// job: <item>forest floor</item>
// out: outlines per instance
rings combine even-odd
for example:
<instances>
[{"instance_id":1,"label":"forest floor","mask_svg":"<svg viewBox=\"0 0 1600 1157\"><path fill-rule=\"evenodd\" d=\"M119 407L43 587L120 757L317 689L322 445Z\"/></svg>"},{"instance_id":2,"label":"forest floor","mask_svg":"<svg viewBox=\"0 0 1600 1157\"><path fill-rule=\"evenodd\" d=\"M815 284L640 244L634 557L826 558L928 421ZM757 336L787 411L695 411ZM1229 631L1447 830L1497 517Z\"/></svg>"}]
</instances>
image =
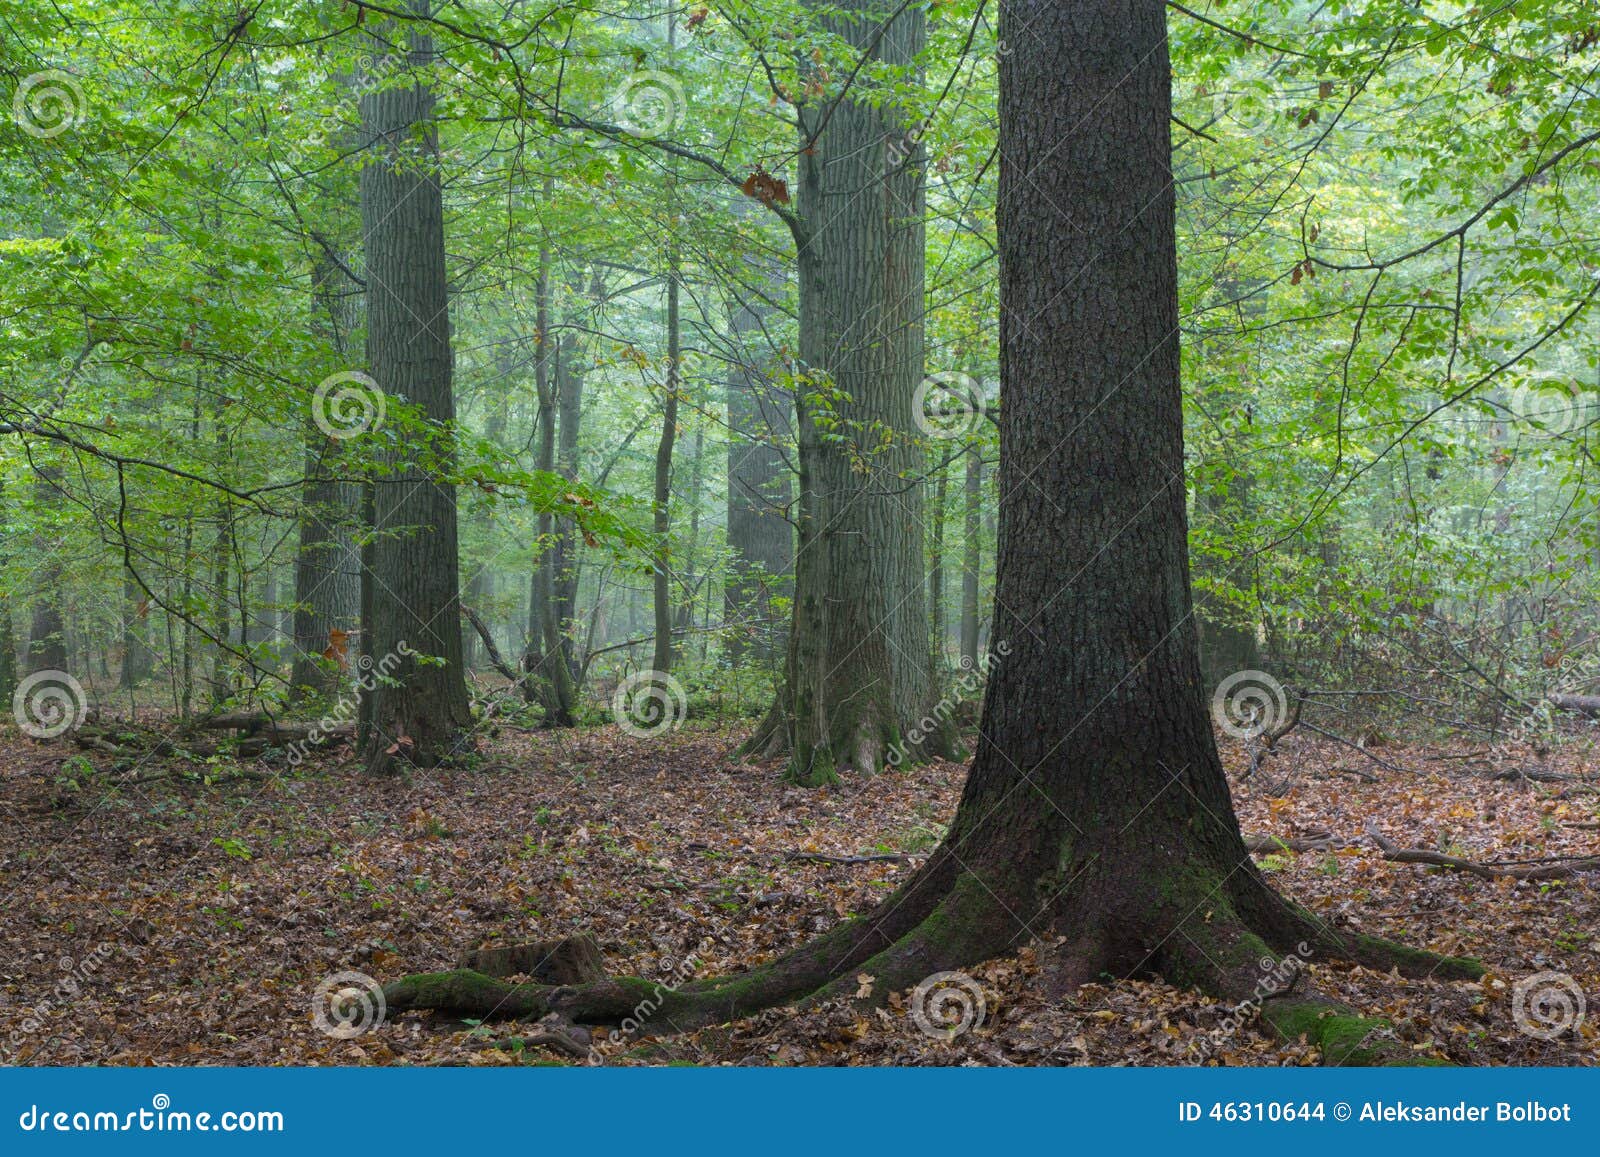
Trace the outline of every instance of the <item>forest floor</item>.
<instances>
[{"instance_id":1,"label":"forest floor","mask_svg":"<svg viewBox=\"0 0 1600 1157\"><path fill-rule=\"evenodd\" d=\"M355 970L388 982L405 973L449 968L469 948L591 933L613 974L709 976L759 963L877 901L936 843L957 802L966 767L943 762L812 792L784 786L775 767L734 764L735 731L690 728L661 739L636 741L612 729L534 734L503 730L486 748L484 766L374 782L335 755L258 783L117 785L86 767L70 745L9 737L0 748L0 1062L18 1064L448 1064L583 1063L561 1054L490 1047L528 1029L408 1012L355 1039L331 1039L313 1024L312 994L327 975ZM1544 756L1387 745L1374 751L1397 772L1347 748L1292 734L1253 782L1234 786L1245 831L1288 838L1324 831L1348 838L1345 848L1258 857L1279 887L1333 922L1484 962L1493 972L1483 983L1420 981L1333 964L1312 966L1318 984L1364 1011L1388 1016L1417 1053L1467 1064L1593 1065L1600 1061L1600 1007L1556 1041L1525 1035L1513 1021L1511 983L1534 972L1568 973L1592 998L1600 989L1600 872L1558 882L1518 882L1383 860L1362 830L1374 821L1394 844L1501 862L1596 854L1600 796L1584 783L1493 780L1493 769L1532 765L1573 774L1591 765L1592 744L1582 739ZM983 992L983 1022L957 1037L927 1035L909 1017L905 993L866 1015L849 1004L775 1011L731 1026L663 1039L652 1063L1098 1065L1192 1063L1207 1044L1223 1064L1317 1064L1316 1050L1229 1025L1230 1009L1164 983L1106 978L1065 1003L1046 1001L1031 982L1035 950L1020 943L1015 955L970 969ZM1237 777L1247 756L1224 740L1224 761ZM851 862L795 858L887 855L914 857Z\"/></svg>"}]
</instances>

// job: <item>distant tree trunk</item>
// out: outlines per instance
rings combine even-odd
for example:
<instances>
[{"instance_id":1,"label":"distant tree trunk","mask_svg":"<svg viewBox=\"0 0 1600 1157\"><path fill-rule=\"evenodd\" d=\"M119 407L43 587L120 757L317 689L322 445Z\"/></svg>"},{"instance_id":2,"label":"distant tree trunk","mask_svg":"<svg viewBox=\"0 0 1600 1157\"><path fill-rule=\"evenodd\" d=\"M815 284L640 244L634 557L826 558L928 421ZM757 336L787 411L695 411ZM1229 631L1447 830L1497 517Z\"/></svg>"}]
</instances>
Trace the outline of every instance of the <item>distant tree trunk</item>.
<instances>
[{"instance_id":1,"label":"distant tree trunk","mask_svg":"<svg viewBox=\"0 0 1600 1157\"><path fill-rule=\"evenodd\" d=\"M831 781L843 769L869 774L890 764L953 750L951 730L941 718L924 728L935 697L928 629L921 474L926 465L913 420L911 401L924 369L924 173L912 123L858 75L847 98L800 109L803 147L799 161L800 361L806 384L797 402L800 491L793 616L783 691L748 749L761 754L790 753L789 779L809 786ZM817 1L818 21L877 61L905 69L925 48L927 14L922 6L863 0L824 5Z\"/></svg>"},{"instance_id":2,"label":"distant tree trunk","mask_svg":"<svg viewBox=\"0 0 1600 1157\"><path fill-rule=\"evenodd\" d=\"M418 78L409 85L369 89L360 99L364 146L373 154L361 173L361 207L367 257L367 359L372 376L389 396L417 409L426 428L408 431L387 451L388 467L374 482L374 530L372 614L363 629L377 674L388 668L388 678L374 678L366 759L369 772L388 772L397 761L429 767L451 758L472 718L462 669L456 501L453 484L436 481L431 472L450 468L454 458L451 429L454 417L448 290L437 135L432 122L433 96ZM409 35L409 67L425 66L432 54L431 42L416 23L398 31L392 23L386 31L403 41ZM429 0L410 0L413 14L427 16Z\"/></svg>"},{"instance_id":3,"label":"distant tree trunk","mask_svg":"<svg viewBox=\"0 0 1600 1157\"><path fill-rule=\"evenodd\" d=\"M669 240L667 266L667 333L668 345L661 432L656 453L653 494L654 504L653 530L657 547L653 577L654 645L652 669L663 676L671 671L673 656L672 630L673 626L672 590L673 560L670 545L671 514L670 507L672 466L678 419L678 396L681 383L680 366L679 264L675 241Z\"/></svg>"},{"instance_id":4,"label":"distant tree trunk","mask_svg":"<svg viewBox=\"0 0 1600 1157\"><path fill-rule=\"evenodd\" d=\"M982 457L977 447L972 447L967 454L964 490L964 510L961 613L959 631L960 658L963 668L972 669L978 658L980 610L979 602L981 555L983 467Z\"/></svg>"},{"instance_id":5,"label":"distant tree trunk","mask_svg":"<svg viewBox=\"0 0 1600 1157\"><path fill-rule=\"evenodd\" d=\"M779 390L767 368L775 357L765 329L777 311L766 299L780 299L786 286L782 266L770 257L754 258L753 285L739 288L740 300L731 313L730 334L734 359L725 382L728 416L728 456L727 541L730 554L724 589L725 644L730 661L737 667L747 655L766 662L784 652L785 630L774 603L792 593L794 534L789 512L793 472L780 447L790 432L790 398Z\"/></svg>"},{"instance_id":6,"label":"distant tree trunk","mask_svg":"<svg viewBox=\"0 0 1600 1157\"><path fill-rule=\"evenodd\" d=\"M149 644L148 629L149 603L131 572L124 570L123 589L122 661L119 684L124 688L131 688L149 677L153 669L155 656Z\"/></svg>"},{"instance_id":7,"label":"distant tree trunk","mask_svg":"<svg viewBox=\"0 0 1600 1157\"><path fill-rule=\"evenodd\" d=\"M540 513L537 522L540 550L530 582L528 633L522 659L525 698L537 698L544 710L544 725L551 727L569 727L575 725L576 689L567 646L561 600L561 568L565 552L561 546L571 538L564 527L558 534L552 514ZM557 458L557 422L564 409L567 373L561 368L566 354L565 337L553 333L550 303L550 251L541 247L536 285L536 324L539 347L534 371L538 399L536 468L546 474L566 465ZM562 469L563 477L575 478L576 416L570 450L574 463L573 470ZM566 418L562 416L562 431L566 430ZM545 191L550 192L551 184L546 180ZM569 448L564 437L562 451Z\"/></svg>"},{"instance_id":8,"label":"distant tree trunk","mask_svg":"<svg viewBox=\"0 0 1600 1157\"><path fill-rule=\"evenodd\" d=\"M944 663L945 628L944 611L944 585L945 511L948 494L949 462L939 465L931 516L930 563L928 573L928 604L932 645L936 668Z\"/></svg>"},{"instance_id":9,"label":"distant tree trunk","mask_svg":"<svg viewBox=\"0 0 1600 1157\"><path fill-rule=\"evenodd\" d=\"M344 632L345 646L361 621L361 560L354 533L361 501L361 484L344 477L343 441L324 432L314 420L308 420L304 482L302 486L299 543L295 561L294 653L291 671L292 694L328 695L340 684L339 662L322 657L331 649L337 654L337 632ZM337 286L342 273L326 255L318 260L314 273L314 289L330 342L341 358L348 353L348 339L353 319Z\"/></svg>"},{"instance_id":10,"label":"distant tree trunk","mask_svg":"<svg viewBox=\"0 0 1600 1157\"><path fill-rule=\"evenodd\" d=\"M17 643L12 600L6 599L0 607L0 706L10 703L17 684ZM14 545L7 530L8 520L4 499L4 479L0 476L0 568L9 563Z\"/></svg>"},{"instance_id":11,"label":"distant tree trunk","mask_svg":"<svg viewBox=\"0 0 1600 1157\"><path fill-rule=\"evenodd\" d=\"M29 673L47 670L67 670L68 664L62 598L63 569L60 558L63 541L55 537L61 531L54 523L61 504L62 472L58 465L40 463L36 468L34 487L36 518L50 524L48 533L40 535L35 548L40 554L40 562L31 579L35 591L26 667Z\"/></svg>"}]
</instances>

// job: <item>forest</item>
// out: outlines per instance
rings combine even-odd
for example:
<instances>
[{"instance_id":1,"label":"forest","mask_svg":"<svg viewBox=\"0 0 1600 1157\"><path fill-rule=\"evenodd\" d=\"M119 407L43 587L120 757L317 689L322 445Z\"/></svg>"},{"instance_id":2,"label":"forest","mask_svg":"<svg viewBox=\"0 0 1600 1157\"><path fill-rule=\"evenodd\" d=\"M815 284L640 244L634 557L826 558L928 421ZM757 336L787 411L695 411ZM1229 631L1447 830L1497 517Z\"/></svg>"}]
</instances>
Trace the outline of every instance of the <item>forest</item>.
<instances>
[{"instance_id":1,"label":"forest","mask_svg":"<svg viewBox=\"0 0 1600 1157\"><path fill-rule=\"evenodd\" d=\"M1600 1053L1600 308L1600 8L1567 0L0 0L0 866L0 1063L9 1066L1596 1066Z\"/></svg>"}]
</instances>

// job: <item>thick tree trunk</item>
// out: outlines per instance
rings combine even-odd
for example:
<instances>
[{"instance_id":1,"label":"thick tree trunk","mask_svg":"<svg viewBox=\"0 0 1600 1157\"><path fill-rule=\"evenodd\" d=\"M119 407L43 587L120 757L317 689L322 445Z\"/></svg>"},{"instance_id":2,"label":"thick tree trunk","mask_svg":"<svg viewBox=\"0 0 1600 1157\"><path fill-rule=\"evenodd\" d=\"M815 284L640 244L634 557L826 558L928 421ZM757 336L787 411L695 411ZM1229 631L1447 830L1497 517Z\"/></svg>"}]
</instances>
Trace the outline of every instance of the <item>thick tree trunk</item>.
<instances>
[{"instance_id":1,"label":"thick tree trunk","mask_svg":"<svg viewBox=\"0 0 1600 1157\"><path fill-rule=\"evenodd\" d=\"M1002 10L1000 170L1002 395L996 663L987 687L979 749L948 837L923 868L877 909L744 976L694 983L658 997L654 1018L679 1030L811 996L877 1001L926 979L1043 941L1046 980L1063 991L1101 975L1160 975L1235 999L1259 1001L1264 1020L1288 1036L1307 1035L1332 1063L1406 1061L1410 1051L1381 1037L1385 1022L1360 1017L1304 991L1288 994L1302 979L1297 961L1330 953L1416 976L1481 976L1480 967L1333 929L1272 893L1250 859L1238 828L1207 715L1188 582L1173 193L1168 170L1170 77L1161 0L1011 0ZM408 978L388 988L389 1007L491 1008L508 1001L519 1014L551 1011L608 1024L635 1016L648 982L616 979L564 989L509 985L472 972Z\"/></svg>"},{"instance_id":2,"label":"thick tree trunk","mask_svg":"<svg viewBox=\"0 0 1600 1157\"><path fill-rule=\"evenodd\" d=\"M951 751L947 727L922 725L935 698L926 601L922 483L925 461L913 421L911 401L924 369L924 189L921 151L898 147L914 126L885 99L868 100L867 81L859 74L846 98L801 110L802 136L816 139L799 157L799 201L804 237L799 254L802 397L796 400L800 493L793 615L784 688L770 728L759 731L752 749L766 753L788 747L791 780L812 785L829 782L843 769L869 774L908 757ZM925 45L926 14L920 6L893 5L881 0L852 0L819 8L819 21L857 49L888 65L909 69Z\"/></svg>"},{"instance_id":3,"label":"thick tree trunk","mask_svg":"<svg viewBox=\"0 0 1600 1157\"><path fill-rule=\"evenodd\" d=\"M389 770L397 762L429 767L453 756L471 719L462 667L456 505L453 485L434 480L453 460L452 360L442 205L432 94L420 83L367 91L360 100L364 144L374 154L361 172L361 207L367 251L367 353L372 377L389 397L416 408L423 428L407 430L388 453L387 469L374 481L374 530L372 612L364 627L366 656L387 678L373 678L366 766L374 773ZM431 41L410 27L411 67L424 65L431 55ZM413 0L413 11L425 14L427 0ZM407 32L389 30L403 42Z\"/></svg>"}]
</instances>

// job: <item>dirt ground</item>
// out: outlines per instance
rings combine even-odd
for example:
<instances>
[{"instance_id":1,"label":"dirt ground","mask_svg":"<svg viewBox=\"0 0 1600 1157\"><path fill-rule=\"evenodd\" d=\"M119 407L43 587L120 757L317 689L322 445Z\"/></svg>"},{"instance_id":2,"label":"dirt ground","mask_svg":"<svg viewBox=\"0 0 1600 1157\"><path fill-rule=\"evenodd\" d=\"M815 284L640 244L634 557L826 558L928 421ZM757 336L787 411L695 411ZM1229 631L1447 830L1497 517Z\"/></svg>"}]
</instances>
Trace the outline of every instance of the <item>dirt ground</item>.
<instances>
[{"instance_id":1,"label":"dirt ground","mask_svg":"<svg viewBox=\"0 0 1600 1157\"><path fill-rule=\"evenodd\" d=\"M736 732L691 729L643 742L609 728L566 734L500 731L478 766L374 782L335 755L258 780L118 786L111 772L91 772L70 744L0 739L0 904L6 928L0 966L0 1061L12 1064L586 1064L562 1052L494 1048L527 1027L406 1012L348 1040L320 1032L313 1011L319 983L343 971L383 980L452 966L464 950L587 932L596 939L610 972L659 977L708 976L759 963L877 901L936 844L959 796L965 766L944 762L812 792L784 786L777 767L735 764ZM1334 923L1483 961L1493 972L1484 983L1421 981L1313 961L1315 982L1365 1012L1384 1015L1418 1054L1465 1064L1594 1065L1600 1058L1600 872L1541 884L1384 861L1363 830L1372 822L1396 845L1503 863L1597 853L1600 796L1585 782L1493 778L1493 772L1532 767L1574 775L1595 764L1584 740L1547 755L1383 746L1380 764L1350 749L1291 735L1264 771L1234 789L1246 832L1290 838L1328 831L1346 847L1258 857L1278 886ZM973 967L962 991L968 1031L923 1030L912 994L893 994L886 1009L863 1013L851 1004L773 1011L731 1026L665 1039L648 1056L610 1057L606 1063L1110 1065L1319 1063L1315 1049L1269 1039L1234 1010L1156 981L1106 977L1065 1003L1046 1001L1030 982L1041 946L1018 943L1015 955ZM1592 1005L1581 1022L1551 1040L1518 1029L1514 985L1537 973L1565 973ZM1224 760L1237 777L1247 755L1224 739Z\"/></svg>"}]
</instances>

